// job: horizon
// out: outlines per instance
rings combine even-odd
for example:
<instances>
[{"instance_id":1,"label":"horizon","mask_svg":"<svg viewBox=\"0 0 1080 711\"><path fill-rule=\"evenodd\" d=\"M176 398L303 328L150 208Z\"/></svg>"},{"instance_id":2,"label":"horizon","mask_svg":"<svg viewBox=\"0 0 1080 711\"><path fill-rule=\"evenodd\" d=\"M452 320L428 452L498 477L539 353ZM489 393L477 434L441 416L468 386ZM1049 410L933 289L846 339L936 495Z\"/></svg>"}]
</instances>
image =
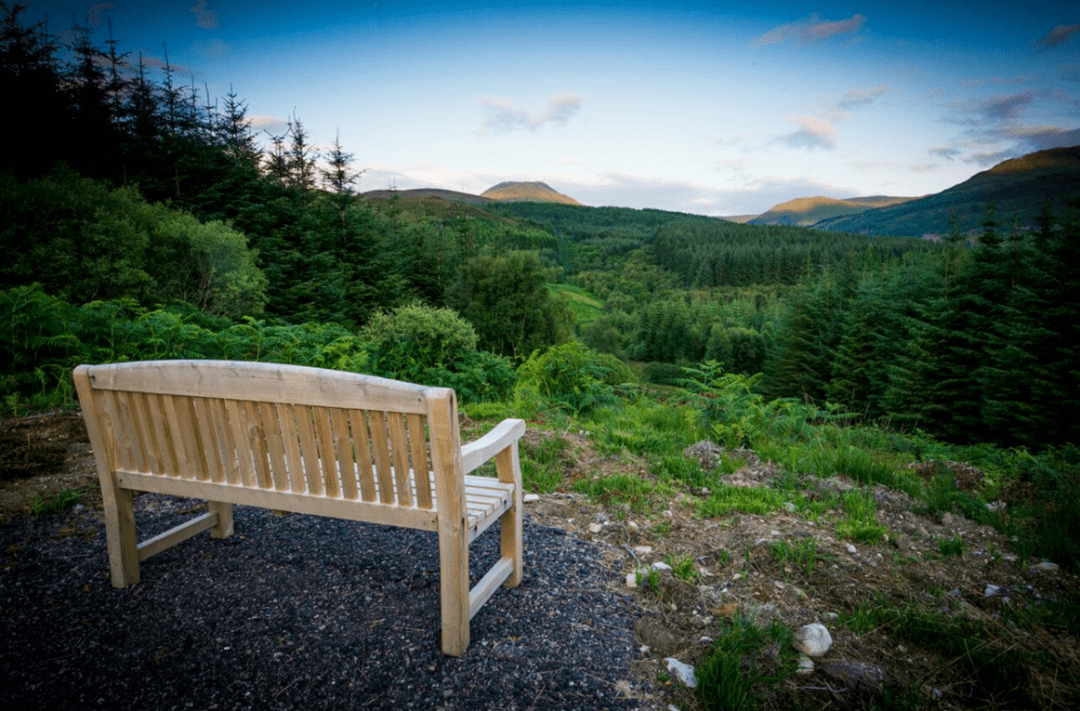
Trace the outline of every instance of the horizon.
<instances>
[{"instance_id":1,"label":"horizon","mask_svg":"<svg viewBox=\"0 0 1080 711\"><path fill-rule=\"evenodd\" d=\"M586 205L659 209L711 216L758 215L776 204L803 197L921 196L940 192L1010 157L1080 142L1080 12L1072 2L1002 3L971 10L921 2L896 8L886 3L773 3L768 6L678 2L655 8L640 4L591 4L378 2L361 4L322 0L303 3L186 0L166 3L55 1L29 3L28 23L48 18L49 31L64 40L74 19L87 24L98 47L112 35L130 62L162 67L167 52L178 82L220 101L232 88L248 109L253 128L264 140L297 116L318 148L325 150L337 136L363 174L356 191L432 188L478 195L500 182L542 182Z\"/></svg>"}]
</instances>

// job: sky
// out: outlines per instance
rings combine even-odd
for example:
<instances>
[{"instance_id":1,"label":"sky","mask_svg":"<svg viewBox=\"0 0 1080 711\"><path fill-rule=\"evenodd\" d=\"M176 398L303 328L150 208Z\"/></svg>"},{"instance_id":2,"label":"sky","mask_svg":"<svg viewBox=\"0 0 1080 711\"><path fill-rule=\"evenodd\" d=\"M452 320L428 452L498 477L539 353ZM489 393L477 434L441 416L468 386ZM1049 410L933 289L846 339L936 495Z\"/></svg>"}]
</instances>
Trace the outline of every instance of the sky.
<instances>
[{"instance_id":1,"label":"sky","mask_svg":"<svg viewBox=\"0 0 1080 711\"><path fill-rule=\"evenodd\" d=\"M917 196L939 192L1010 157L1048 148L1080 144L1080 2L1051 0L991 2L699 2L543 3L370 1L124 0L94 4L75 0L29 1L28 21L48 17L48 29L62 37L74 21L88 24L100 44L111 34L131 61L157 67L167 57L180 79L221 101L231 88L246 104L253 128L263 139L283 131L289 118L298 118L317 147L327 149L337 138L362 173L358 190L434 187L477 194L502 181L541 181L587 205L654 208L717 216L755 214L794 197Z\"/></svg>"}]
</instances>

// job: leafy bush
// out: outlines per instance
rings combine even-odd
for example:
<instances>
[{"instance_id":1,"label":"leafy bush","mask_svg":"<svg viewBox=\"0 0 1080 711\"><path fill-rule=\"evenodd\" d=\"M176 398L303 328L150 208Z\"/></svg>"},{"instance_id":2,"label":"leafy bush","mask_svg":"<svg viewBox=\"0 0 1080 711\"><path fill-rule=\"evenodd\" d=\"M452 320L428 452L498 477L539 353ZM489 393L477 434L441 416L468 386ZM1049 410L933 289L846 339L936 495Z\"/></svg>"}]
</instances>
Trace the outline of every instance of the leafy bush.
<instances>
[{"instance_id":1,"label":"leafy bush","mask_svg":"<svg viewBox=\"0 0 1080 711\"><path fill-rule=\"evenodd\" d=\"M596 352L576 342L569 342L549 349L545 352L535 352L517 370L518 379L515 395L526 407L539 407L541 403L566 409L575 413L585 413L605 405L617 406L620 402L615 393L615 386L632 380L632 373L626 365L613 356Z\"/></svg>"},{"instance_id":2,"label":"leafy bush","mask_svg":"<svg viewBox=\"0 0 1080 711\"><path fill-rule=\"evenodd\" d=\"M767 412L762 396L751 391L760 378L760 374L748 377L741 374L725 373L721 363L709 361L696 367L683 368L687 376L681 383L692 395L692 403L698 411L698 425L702 431L717 438L720 442L733 449L745 445L752 445L754 439L762 434L765 428Z\"/></svg>"},{"instance_id":3,"label":"leafy bush","mask_svg":"<svg viewBox=\"0 0 1080 711\"><path fill-rule=\"evenodd\" d=\"M379 375L425 384L453 387L462 401L498 400L506 396L514 383L515 375L509 359L490 353L476 350L477 334L472 325L453 310L414 303L399 307L390 312L377 313L361 331L360 335L371 355L371 370Z\"/></svg>"}]
</instances>

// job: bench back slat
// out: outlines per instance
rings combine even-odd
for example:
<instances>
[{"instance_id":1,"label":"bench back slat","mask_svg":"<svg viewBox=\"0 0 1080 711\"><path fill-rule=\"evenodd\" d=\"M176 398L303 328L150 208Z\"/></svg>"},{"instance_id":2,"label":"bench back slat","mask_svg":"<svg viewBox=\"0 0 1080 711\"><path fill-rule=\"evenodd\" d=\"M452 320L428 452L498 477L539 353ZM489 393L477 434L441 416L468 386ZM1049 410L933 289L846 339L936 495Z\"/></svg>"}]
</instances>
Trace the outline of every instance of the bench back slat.
<instances>
[{"instance_id":1,"label":"bench back slat","mask_svg":"<svg viewBox=\"0 0 1080 711\"><path fill-rule=\"evenodd\" d=\"M335 408L330 411L332 429L334 433L335 454L340 477L342 498L349 500L357 500L357 488L356 465L353 454L352 437L348 422L347 412L339 408Z\"/></svg>"},{"instance_id":2,"label":"bench back slat","mask_svg":"<svg viewBox=\"0 0 1080 711\"><path fill-rule=\"evenodd\" d=\"M373 475L373 462L370 449L369 433L366 413L362 410L349 410L349 417L352 431L354 451L357 465L360 493L362 500L366 502L373 502L376 498L376 488Z\"/></svg>"},{"instance_id":3,"label":"bench back slat","mask_svg":"<svg viewBox=\"0 0 1080 711\"><path fill-rule=\"evenodd\" d=\"M408 428L408 434L413 470L417 472L427 472L431 470L427 455L427 451L425 431L425 418L418 415L410 414L406 416ZM415 482L417 507L424 509L431 509L433 505L430 479L426 476L422 477L417 476Z\"/></svg>"},{"instance_id":4,"label":"bench back slat","mask_svg":"<svg viewBox=\"0 0 1080 711\"><path fill-rule=\"evenodd\" d=\"M409 472L408 449L405 432L405 424L403 415L396 413L388 414L390 452L395 478L397 501L406 506L411 506L413 500L412 489L409 479Z\"/></svg>"},{"instance_id":5,"label":"bench back slat","mask_svg":"<svg viewBox=\"0 0 1080 711\"><path fill-rule=\"evenodd\" d=\"M389 455L389 445L387 435L388 424L384 413L380 411L368 411L368 422L371 439L371 451L375 464L377 478L376 482L379 499L382 503L393 503L393 487L392 467Z\"/></svg>"}]
</instances>

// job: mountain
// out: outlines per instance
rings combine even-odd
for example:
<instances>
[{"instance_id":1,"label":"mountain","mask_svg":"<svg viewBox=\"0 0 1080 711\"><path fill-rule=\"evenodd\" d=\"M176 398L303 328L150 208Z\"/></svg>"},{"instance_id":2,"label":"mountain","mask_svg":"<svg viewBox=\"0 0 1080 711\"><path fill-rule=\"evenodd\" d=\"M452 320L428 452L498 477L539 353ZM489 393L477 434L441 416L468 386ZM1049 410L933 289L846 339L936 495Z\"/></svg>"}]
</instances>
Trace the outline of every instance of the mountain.
<instances>
[{"instance_id":1,"label":"mountain","mask_svg":"<svg viewBox=\"0 0 1080 711\"><path fill-rule=\"evenodd\" d=\"M490 203L491 199L467 193L449 190L430 188L421 188L419 189L397 190L377 190L367 191L361 195L366 199L384 199L396 196L402 199L435 198L452 202L460 202L475 205L480 205Z\"/></svg>"},{"instance_id":2,"label":"mountain","mask_svg":"<svg viewBox=\"0 0 1080 711\"><path fill-rule=\"evenodd\" d=\"M915 199L910 197L898 197L878 196L842 199L820 197L800 198L776 205L764 213L752 219L748 220L748 224L769 225L812 226L824 219L860 213L871 209L885 207L903 203Z\"/></svg>"},{"instance_id":3,"label":"mountain","mask_svg":"<svg viewBox=\"0 0 1080 711\"><path fill-rule=\"evenodd\" d=\"M503 202L552 202L579 206L582 204L570 197L559 193L543 182L537 181L533 182L503 182L496 185L482 193L481 197Z\"/></svg>"},{"instance_id":4,"label":"mountain","mask_svg":"<svg viewBox=\"0 0 1080 711\"><path fill-rule=\"evenodd\" d=\"M1068 201L1080 198L1080 146L1036 152L1005 161L939 193L896 205L825 219L815 224L814 228L866 234L933 237L947 234L954 214L961 234L979 230L992 206L998 222L1004 227L1033 227L1044 205L1048 201L1051 213L1062 214L1068 209Z\"/></svg>"}]
</instances>

